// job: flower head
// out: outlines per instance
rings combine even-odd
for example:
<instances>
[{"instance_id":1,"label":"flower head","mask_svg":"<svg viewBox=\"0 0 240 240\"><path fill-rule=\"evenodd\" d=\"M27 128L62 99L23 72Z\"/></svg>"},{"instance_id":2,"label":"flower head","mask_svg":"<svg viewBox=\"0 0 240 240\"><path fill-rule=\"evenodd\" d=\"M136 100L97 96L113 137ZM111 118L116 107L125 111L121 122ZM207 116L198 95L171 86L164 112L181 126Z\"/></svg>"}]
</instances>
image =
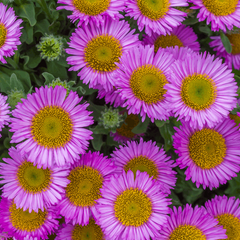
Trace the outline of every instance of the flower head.
<instances>
[{"instance_id":1,"label":"flower head","mask_svg":"<svg viewBox=\"0 0 240 240\"><path fill-rule=\"evenodd\" d=\"M155 239L159 234L158 232L163 224L165 224L169 210L168 205L170 204L169 199L165 198L167 196L161 192L157 183L144 172L136 171L136 178L131 170L126 173L124 172L120 175L115 175L111 177L110 181L106 182L101 190L102 198L97 201L98 202L97 209L100 213L97 223L102 227L103 231L109 239L118 240L116 239L128 240L132 240L136 239L140 240L151 239L149 238Z\"/></svg>"},{"instance_id":2,"label":"flower head","mask_svg":"<svg viewBox=\"0 0 240 240\"><path fill-rule=\"evenodd\" d=\"M187 15L187 13L177 10L176 7L181 7L188 6L187 0L180 0L176 1L172 0L151 1L145 0L129 0L125 3L127 7L125 10L127 14L126 15L134 18L137 22L139 30L141 31L144 29L147 35L151 36L152 32L165 35L170 33L173 29L175 27L181 24L181 23Z\"/></svg>"},{"instance_id":3,"label":"flower head","mask_svg":"<svg viewBox=\"0 0 240 240\"><path fill-rule=\"evenodd\" d=\"M41 37L39 44L36 45L37 49L37 50L41 52L40 55L43 59L47 59L47 61L59 60L59 58L62 54L63 50L63 46L62 37L58 36L59 37L56 37L52 35L47 35L43 37Z\"/></svg>"},{"instance_id":4,"label":"flower head","mask_svg":"<svg viewBox=\"0 0 240 240\"><path fill-rule=\"evenodd\" d=\"M187 204L183 210L181 206L177 209L174 205L173 210L170 210L170 218L168 215L167 223L163 227L160 232L160 236L157 240L169 240L167 239L176 240L204 240L209 239L213 240L226 239L227 237L225 233L225 229L217 225L218 221L208 214L204 207L199 207L197 206L194 208Z\"/></svg>"},{"instance_id":5,"label":"flower head","mask_svg":"<svg viewBox=\"0 0 240 240\"><path fill-rule=\"evenodd\" d=\"M8 93L8 97L7 102L11 108L11 109L15 109L15 108L18 103L18 102L22 102L21 100L22 98L26 98L26 95L23 90L12 89L11 92Z\"/></svg>"},{"instance_id":6,"label":"flower head","mask_svg":"<svg viewBox=\"0 0 240 240\"><path fill-rule=\"evenodd\" d=\"M224 195L225 196L215 196L215 198L208 201L205 204L206 209L209 214L213 217L219 221L218 225L223 226L224 229L226 229L226 234L229 240L238 240L240 235L240 210L239 203L240 205L240 200L233 197L228 198L228 197Z\"/></svg>"},{"instance_id":7,"label":"flower head","mask_svg":"<svg viewBox=\"0 0 240 240\"><path fill-rule=\"evenodd\" d=\"M202 129L190 127L189 123L184 122L180 129L175 128L176 132L173 137L173 145L179 157L176 161L181 169L188 167L185 172L186 180L192 179L192 182L196 182L198 188L202 183L204 188L209 187L210 189L219 187L219 183L224 184L233 177L237 177L236 173L240 171L240 150L238 146L238 140L240 140L240 133L233 120L228 118L211 128L206 126Z\"/></svg>"},{"instance_id":8,"label":"flower head","mask_svg":"<svg viewBox=\"0 0 240 240\"><path fill-rule=\"evenodd\" d=\"M23 208L23 212L24 211L28 210L31 214L32 210L36 212L40 209L44 212L44 208L48 207L57 203L61 200L65 188L70 181L66 178L69 172L69 171L55 166L50 168L45 169L34 166L32 162L26 160L28 156L22 156L19 151L12 147L9 151L10 158L5 158L3 159L5 163L0 163L1 175L2 180L0 180L0 183L4 183L2 196L10 199L14 199L14 204L15 202L17 208Z\"/></svg>"},{"instance_id":9,"label":"flower head","mask_svg":"<svg viewBox=\"0 0 240 240\"><path fill-rule=\"evenodd\" d=\"M137 170L148 173L149 177L153 177L159 184L159 188L160 188L162 192L170 194L171 193L170 189L172 189L176 182L176 172L171 169L176 166L170 158L171 157L166 156L165 152L162 148L160 149L156 146L156 142L149 141L145 143L141 137L139 143L133 141L129 142L124 146L120 146L120 149L116 149L111 155L112 158L116 166L119 168L115 171L121 174L123 170L127 173L129 169L136 175Z\"/></svg>"},{"instance_id":10,"label":"flower head","mask_svg":"<svg viewBox=\"0 0 240 240\"><path fill-rule=\"evenodd\" d=\"M67 58L68 63L73 66L69 70L79 71L77 70L82 69L78 74L85 84L89 83L90 88L100 85L107 91L112 90L115 83L115 74L117 67L116 62L120 63L120 57L128 50L135 47L139 44L138 35L133 35L134 30L130 31L129 24L124 21L115 21L106 19L106 21L97 26L91 23L87 26L76 29L70 38L69 48L65 50L69 55L74 55Z\"/></svg>"},{"instance_id":11,"label":"flower head","mask_svg":"<svg viewBox=\"0 0 240 240\"><path fill-rule=\"evenodd\" d=\"M36 93L28 94L27 99L22 99L23 102L18 104L12 114L14 117L10 126L10 131L14 132L12 138L11 142L18 143L17 147L22 154L27 153L28 155L28 160L34 162L34 164L44 168L53 166L55 162L58 166L62 166L68 163L72 163L78 159L79 159L79 154L84 154L89 143L88 140L92 139L90 130L83 128L92 124L93 120L91 116L89 116L90 112L86 110L88 104L79 104L82 98L79 98L76 92L70 92L66 99L66 89L61 86L57 86L54 88L45 86L38 89L36 87Z\"/></svg>"},{"instance_id":12,"label":"flower head","mask_svg":"<svg viewBox=\"0 0 240 240\"><path fill-rule=\"evenodd\" d=\"M206 18L206 23L209 24L211 23L211 30L214 31L219 31L219 29L222 29L225 33L227 29L231 30L234 26L240 27L240 4L238 0L218 1L220 0L190 0L188 1L194 4L194 6L190 8L193 9L199 9L199 13L198 13L197 17L200 21L204 21Z\"/></svg>"},{"instance_id":13,"label":"flower head","mask_svg":"<svg viewBox=\"0 0 240 240\"><path fill-rule=\"evenodd\" d=\"M65 9L71 11L72 11L72 15L68 16L68 18L70 18L72 22L79 20L78 24L76 25L79 27L82 25L87 25L91 22L95 25L99 26L100 24L104 23L104 17L111 17L108 19L118 19L122 17L123 17L119 12L119 11L123 11L125 7L125 0L96 0L92 1L86 0L58 0L58 4L64 4L66 5L57 7L57 10Z\"/></svg>"},{"instance_id":14,"label":"flower head","mask_svg":"<svg viewBox=\"0 0 240 240\"><path fill-rule=\"evenodd\" d=\"M52 86L54 88L56 86L60 86L64 87L67 91L66 97L67 97L70 91L70 87L67 82L65 79L65 81L61 81L60 78L56 78L55 80L51 80L53 81L47 85L50 87Z\"/></svg>"},{"instance_id":15,"label":"flower head","mask_svg":"<svg viewBox=\"0 0 240 240\"><path fill-rule=\"evenodd\" d=\"M20 40L19 40L22 33L20 31L21 28L20 25L23 21L20 19L17 20L17 17L15 16L15 12L12 7L8 8L2 3L0 3L0 61L3 63L7 63L5 59L2 57L9 57L14 55L14 50L17 50L17 45L21 44Z\"/></svg>"},{"instance_id":16,"label":"flower head","mask_svg":"<svg viewBox=\"0 0 240 240\"><path fill-rule=\"evenodd\" d=\"M96 209L96 203L97 199L101 198L100 190L105 181L107 181L112 173L115 171L115 167L111 160L104 156L98 152L89 152L83 155L82 155L80 160L71 166L70 171L68 178L70 181L66 188L66 193L64 197L60 202L58 206L60 214L65 217L65 220L68 224L71 220L73 224L77 223L81 225L86 225L89 223L89 219L91 215L96 219L98 218L99 214Z\"/></svg>"},{"instance_id":17,"label":"flower head","mask_svg":"<svg viewBox=\"0 0 240 240\"><path fill-rule=\"evenodd\" d=\"M167 91L164 86L169 82L170 74L170 66L174 61L173 56L161 49L154 55L154 47L149 45L145 46L140 45L138 48L132 49L121 57L121 64L117 64L119 68L116 72L117 81L116 82L116 87L117 87L122 99L126 101L122 106L128 108L128 114L139 114L144 122L146 115L150 118L152 122L156 119L165 120L169 118L169 101L165 96Z\"/></svg>"},{"instance_id":18,"label":"flower head","mask_svg":"<svg viewBox=\"0 0 240 240\"><path fill-rule=\"evenodd\" d=\"M217 58L214 61L214 56L205 53L203 54L190 56L183 61L176 61L171 67L172 72L169 84L165 84L167 90L166 97L171 102L170 106L175 115L179 119L185 119L185 121L189 121L192 127L198 127L202 128L206 123L209 127L213 127L218 122L219 122L228 115L229 111L236 107L237 99L236 100L237 92L237 84L234 79L234 74L228 69L226 64L223 64L221 59Z\"/></svg>"},{"instance_id":19,"label":"flower head","mask_svg":"<svg viewBox=\"0 0 240 240\"><path fill-rule=\"evenodd\" d=\"M48 235L54 232L58 227L59 223L57 219L58 215L56 215L56 208L54 207L44 208L44 211L40 210L37 212L33 211L29 212L28 210L24 211L24 210L20 208L16 208L16 206L12 200L7 200L6 198L2 198L0 204L0 213L1 217L0 220L0 224L7 233L8 231L8 235L13 237L17 239L25 239L23 240L32 239L41 239L45 240L48 239Z\"/></svg>"},{"instance_id":20,"label":"flower head","mask_svg":"<svg viewBox=\"0 0 240 240\"><path fill-rule=\"evenodd\" d=\"M8 103L6 103L8 97L1 94L0 95L0 132L4 126L4 125L8 125L9 121L10 123L10 119L9 112L10 114ZM1 133L0 136L1 138Z\"/></svg>"}]
</instances>

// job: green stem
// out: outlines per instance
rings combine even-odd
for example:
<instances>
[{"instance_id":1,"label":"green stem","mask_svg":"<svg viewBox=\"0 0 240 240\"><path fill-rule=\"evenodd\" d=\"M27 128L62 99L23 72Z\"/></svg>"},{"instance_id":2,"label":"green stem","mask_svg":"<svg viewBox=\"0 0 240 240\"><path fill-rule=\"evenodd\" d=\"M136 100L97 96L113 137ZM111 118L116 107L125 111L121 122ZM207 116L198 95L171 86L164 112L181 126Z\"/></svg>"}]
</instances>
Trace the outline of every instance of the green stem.
<instances>
[{"instance_id":1,"label":"green stem","mask_svg":"<svg viewBox=\"0 0 240 240\"><path fill-rule=\"evenodd\" d=\"M52 23L53 19L48 7L47 6L46 1L44 0L37 0L38 4L40 5L47 16Z\"/></svg>"}]
</instances>

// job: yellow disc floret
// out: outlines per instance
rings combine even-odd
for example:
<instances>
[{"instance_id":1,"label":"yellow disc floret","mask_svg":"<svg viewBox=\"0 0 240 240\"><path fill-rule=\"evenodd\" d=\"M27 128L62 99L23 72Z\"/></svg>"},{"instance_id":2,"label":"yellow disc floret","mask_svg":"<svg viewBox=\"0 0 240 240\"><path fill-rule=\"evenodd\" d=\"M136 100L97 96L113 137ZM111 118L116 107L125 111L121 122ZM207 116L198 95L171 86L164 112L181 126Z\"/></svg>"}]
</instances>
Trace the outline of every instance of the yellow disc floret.
<instances>
[{"instance_id":1,"label":"yellow disc floret","mask_svg":"<svg viewBox=\"0 0 240 240\"><path fill-rule=\"evenodd\" d=\"M207 239L205 235L204 235L202 231L195 226L188 225L184 224L186 225L180 225L176 228L173 231L170 236L169 240L205 240Z\"/></svg>"},{"instance_id":2,"label":"yellow disc floret","mask_svg":"<svg viewBox=\"0 0 240 240\"><path fill-rule=\"evenodd\" d=\"M88 225L84 226L82 226L78 224L74 225L74 229L72 231L72 240L104 240L104 235L100 227L100 226L95 223L94 219L90 218L89 223Z\"/></svg>"},{"instance_id":3,"label":"yellow disc floret","mask_svg":"<svg viewBox=\"0 0 240 240\"><path fill-rule=\"evenodd\" d=\"M204 129L197 131L190 137L188 146L191 159L193 160L195 164L203 169L210 169L215 167L222 163L226 154L226 145L225 140L221 134L216 131L212 129L204 128Z\"/></svg>"},{"instance_id":4,"label":"yellow disc floret","mask_svg":"<svg viewBox=\"0 0 240 240\"><path fill-rule=\"evenodd\" d=\"M127 174L128 170L131 170L134 174L136 176L137 169L138 170L141 172L147 172L150 178L151 177L153 176L153 179L157 179L158 177L158 172L157 167L154 161L145 156L140 155L140 156L134 158L129 160L126 164L125 163L124 169Z\"/></svg>"},{"instance_id":5,"label":"yellow disc floret","mask_svg":"<svg viewBox=\"0 0 240 240\"><path fill-rule=\"evenodd\" d=\"M95 201L101 197L100 190L102 186L103 182L103 178L99 171L91 167L84 166L86 167L77 167L72 170L69 175L68 178L71 182L67 185L66 191L66 195L70 201L71 202L75 205L78 206L92 206L97 202Z\"/></svg>"},{"instance_id":6,"label":"yellow disc floret","mask_svg":"<svg viewBox=\"0 0 240 240\"><path fill-rule=\"evenodd\" d=\"M204 5L208 10L210 12L216 16L226 16L231 14L235 12L238 2L238 0L202 0L202 2Z\"/></svg>"},{"instance_id":7,"label":"yellow disc floret","mask_svg":"<svg viewBox=\"0 0 240 240\"><path fill-rule=\"evenodd\" d=\"M110 2L110 0L73 0L73 5L82 13L87 14L85 15L95 16L104 12L108 9Z\"/></svg>"},{"instance_id":8,"label":"yellow disc floret","mask_svg":"<svg viewBox=\"0 0 240 240\"><path fill-rule=\"evenodd\" d=\"M156 53L160 47L161 48L172 47L176 46L180 47L184 47L183 43L181 41L176 35L172 34L170 35L165 35L167 36L162 35L157 38L154 43L154 52Z\"/></svg>"},{"instance_id":9,"label":"yellow disc floret","mask_svg":"<svg viewBox=\"0 0 240 240\"><path fill-rule=\"evenodd\" d=\"M7 29L5 27L3 23L0 23L0 46L1 48L4 44L6 40L7 33Z\"/></svg>"},{"instance_id":10,"label":"yellow disc floret","mask_svg":"<svg viewBox=\"0 0 240 240\"><path fill-rule=\"evenodd\" d=\"M47 106L39 110L32 119L31 132L34 140L40 145L49 148L55 148L62 147L71 140L72 132L72 127L73 125L69 115L66 111L61 108L57 106Z\"/></svg>"},{"instance_id":11,"label":"yellow disc floret","mask_svg":"<svg viewBox=\"0 0 240 240\"><path fill-rule=\"evenodd\" d=\"M99 35L90 40L84 50L85 54L85 61L88 67L91 67L93 70L103 72L109 72L115 70L117 67L115 63L121 61L119 60L122 55L122 47L118 39L117 39L112 36L107 34L102 34L104 35Z\"/></svg>"},{"instance_id":12,"label":"yellow disc floret","mask_svg":"<svg viewBox=\"0 0 240 240\"><path fill-rule=\"evenodd\" d=\"M225 230L226 228L226 235L229 237L226 239L231 240L240 240L240 220L232 214L225 213L227 214L223 214L219 215L216 217L219 222L219 225L222 225ZM221 240L220 238L219 240Z\"/></svg>"},{"instance_id":13,"label":"yellow disc floret","mask_svg":"<svg viewBox=\"0 0 240 240\"><path fill-rule=\"evenodd\" d=\"M12 204L9 209L10 213L10 220L14 228L15 228L22 231L31 232L36 230L40 228L44 223L47 217L47 212L45 209L44 211L38 210L38 213L34 211L33 210L30 214L28 210L24 211L20 208L17 209L15 204Z\"/></svg>"},{"instance_id":14,"label":"yellow disc floret","mask_svg":"<svg viewBox=\"0 0 240 240\"><path fill-rule=\"evenodd\" d=\"M158 20L162 18L166 15L169 10L170 5L169 0L137 0L137 5L142 14L152 20Z\"/></svg>"},{"instance_id":15,"label":"yellow disc floret","mask_svg":"<svg viewBox=\"0 0 240 240\"><path fill-rule=\"evenodd\" d=\"M165 75L162 70L158 69L158 68L150 64L146 64L146 65L139 67L133 71L133 72L130 79L130 86L135 96L139 99L143 101L148 104L153 104L162 101L164 98L164 94L166 93L166 89L164 89L164 84L168 83Z\"/></svg>"},{"instance_id":16,"label":"yellow disc floret","mask_svg":"<svg viewBox=\"0 0 240 240\"><path fill-rule=\"evenodd\" d=\"M50 186L51 180L51 172L49 169L37 168L35 165L34 167L32 162L24 161L19 167L17 171L17 178L19 183L24 190L28 192L34 193L38 193L44 191Z\"/></svg>"},{"instance_id":17,"label":"yellow disc floret","mask_svg":"<svg viewBox=\"0 0 240 240\"><path fill-rule=\"evenodd\" d=\"M152 213L152 204L150 199L143 191L138 189L139 188L131 188L126 190L119 195L118 195L114 205L115 215L116 217L123 225L128 226L132 226L137 227L142 225L147 222Z\"/></svg>"},{"instance_id":18,"label":"yellow disc floret","mask_svg":"<svg viewBox=\"0 0 240 240\"><path fill-rule=\"evenodd\" d=\"M187 76L184 80L183 78L183 80L181 88L181 96L184 103L189 107L195 110L202 110L210 107L215 101L217 94L217 89L215 85L215 83L212 79L205 75L199 74L195 74Z\"/></svg>"}]
</instances>

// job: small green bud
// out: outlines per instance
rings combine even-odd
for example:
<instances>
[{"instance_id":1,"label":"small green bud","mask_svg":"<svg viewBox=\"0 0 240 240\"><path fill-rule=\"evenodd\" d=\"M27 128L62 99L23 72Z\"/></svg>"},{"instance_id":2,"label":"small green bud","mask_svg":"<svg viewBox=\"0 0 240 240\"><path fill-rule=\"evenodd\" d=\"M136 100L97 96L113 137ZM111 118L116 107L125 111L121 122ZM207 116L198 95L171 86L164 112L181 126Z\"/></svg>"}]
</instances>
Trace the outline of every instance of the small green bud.
<instances>
[{"instance_id":1,"label":"small green bud","mask_svg":"<svg viewBox=\"0 0 240 240\"><path fill-rule=\"evenodd\" d=\"M51 85L53 88L58 85L59 86L63 86L67 91L66 97L67 97L70 91L70 86L68 86L68 84L66 80L62 81L61 82L60 78L57 78L54 80L49 84L48 83L49 88Z\"/></svg>"},{"instance_id":2,"label":"small green bud","mask_svg":"<svg viewBox=\"0 0 240 240\"><path fill-rule=\"evenodd\" d=\"M20 102L22 102L21 100L22 98L26 98L26 94L21 90L19 90L13 89L15 90L10 90L12 91L8 93L8 97L7 102L8 102L10 107L12 108L10 109L15 109L16 105Z\"/></svg>"},{"instance_id":3,"label":"small green bud","mask_svg":"<svg viewBox=\"0 0 240 240\"><path fill-rule=\"evenodd\" d=\"M36 45L38 51L41 51L40 55L44 60L46 57L47 61L59 60L59 58L62 54L63 50L63 44L62 37L55 37L52 35L47 35L43 37L41 37L39 44Z\"/></svg>"},{"instance_id":4,"label":"small green bud","mask_svg":"<svg viewBox=\"0 0 240 240\"><path fill-rule=\"evenodd\" d=\"M120 123L124 122L123 115L119 114L119 110L117 109L112 109L112 107L109 108L105 107L104 111L101 112L102 116L99 119L99 125L103 125L105 129L115 129L120 126Z\"/></svg>"}]
</instances>

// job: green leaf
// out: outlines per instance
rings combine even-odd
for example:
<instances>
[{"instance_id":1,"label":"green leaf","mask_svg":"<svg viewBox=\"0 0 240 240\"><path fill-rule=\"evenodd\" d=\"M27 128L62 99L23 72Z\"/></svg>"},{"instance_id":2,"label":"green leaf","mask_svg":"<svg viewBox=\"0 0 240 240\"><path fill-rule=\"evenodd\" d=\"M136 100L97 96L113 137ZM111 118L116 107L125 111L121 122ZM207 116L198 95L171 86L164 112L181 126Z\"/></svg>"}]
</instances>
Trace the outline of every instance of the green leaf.
<instances>
[{"instance_id":1,"label":"green leaf","mask_svg":"<svg viewBox=\"0 0 240 240\"><path fill-rule=\"evenodd\" d=\"M10 77L6 74L1 71L0 72L0 86L1 92L8 93L8 91L11 91L10 81Z\"/></svg>"},{"instance_id":2,"label":"green leaf","mask_svg":"<svg viewBox=\"0 0 240 240\"><path fill-rule=\"evenodd\" d=\"M97 134L93 134L93 139L91 141L92 144L94 149L97 151L100 151L103 144L102 137L102 135Z\"/></svg>"},{"instance_id":3,"label":"green leaf","mask_svg":"<svg viewBox=\"0 0 240 240\"><path fill-rule=\"evenodd\" d=\"M26 42L27 44L31 44L33 41L33 28L34 27L30 26L27 22L26 26L25 30L26 28L27 37Z\"/></svg>"},{"instance_id":4,"label":"green leaf","mask_svg":"<svg viewBox=\"0 0 240 240\"><path fill-rule=\"evenodd\" d=\"M156 120L154 121L156 125L156 126L160 128L161 127L165 124L170 122L168 121L170 120L163 121L165 120Z\"/></svg>"},{"instance_id":5,"label":"green leaf","mask_svg":"<svg viewBox=\"0 0 240 240\"><path fill-rule=\"evenodd\" d=\"M16 10L17 15L22 18L26 18L31 26L34 26L36 23L37 22L35 16L35 7L33 3L34 2L31 2L27 4L23 4L19 6Z\"/></svg>"},{"instance_id":6,"label":"green leaf","mask_svg":"<svg viewBox=\"0 0 240 240\"><path fill-rule=\"evenodd\" d=\"M138 134L145 133L147 130L147 128L150 122L150 117L149 119L146 115L145 121L143 122L140 120L137 126L132 129L132 132L136 134Z\"/></svg>"},{"instance_id":7,"label":"green leaf","mask_svg":"<svg viewBox=\"0 0 240 240\"><path fill-rule=\"evenodd\" d=\"M54 21L49 27L49 32L53 33L51 34L56 34L58 31L61 25L62 24L58 21Z\"/></svg>"},{"instance_id":8,"label":"green leaf","mask_svg":"<svg viewBox=\"0 0 240 240\"><path fill-rule=\"evenodd\" d=\"M90 100L89 102L90 104L87 109L88 109L88 110L93 112L92 114L94 118L95 121L99 121L100 116L102 115L101 112L103 112L105 108L104 106L98 105L93 104Z\"/></svg>"},{"instance_id":9,"label":"green leaf","mask_svg":"<svg viewBox=\"0 0 240 240\"><path fill-rule=\"evenodd\" d=\"M189 17L183 21L183 24L186 25L193 25L197 23L198 23L198 19L196 18Z\"/></svg>"},{"instance_id":10,"label":"green leaf","mask_svg":"<svg viewBox=\"0 0 240 240\"><path fill-rule=\"evenodd\" d=\"M239 174L238 172L237 177L233 178L233 179L228 181L228 187L225 191L225 195L226 193L230 198L230 196L234 196L238 198L240 198L240 172Z\"/></svg>"},{"instance_id":11,"label":"green leaf","mask_svg":"<svg viewBox=\"0 0 240 240\"><path fill-rule=\"evenodd\" d=\"M109 130L104 128L103 126L99 125L95 126L94 128L90 128L91 131L95 134L109 134Z\"/></svg>"},{"instance_id":12,"label":"green leaf","mask_svg":"<svg viewBox=\"0 0 240 240\"><path fill-rule=\"evenodd\" d=\"M230 53L232 52L232 47L230 41L226 35L221 31L220 34L221 39L224 46L227 52Z\"/></svg>"},{"instance_id":13,"label":"green leaf","mask_svg":"<svg viewBox=\"0 0 240 240\"><path fill-rule=\"evenodd\" d=\"M163 126L159 128L159 131L164 140L164 148L166 152L171 149L173 141L172 136L174 134L174 130L172 125L170 124L167 124L163 125Z\"/></svg>"},{"instance_id":14,"label":"green leaf","mask_svg":"<svg viewBox=\"0 0 240 240\"><path fill-rule=\"evenodd\" d=\"M10 78L10 83L11 89L15 90L14 89L25 91L24 90L24 88L21 82L22 81L19 81L15 73L12 73L11 77Z\"/></svg>"},{"instance_id":15,"label":"green leaf","mask_svg":"<svg viewBox=\"0 0 240 240\"><path fill-rule=\"evenodd\" d=\"M200 31L208 35L209 36L213 35L212 34L212 32L210 28L206 25L202 26L200 26L199 29Z\"/></svg>"},{"instance_id":16,"label":"green leaf","mask_svg":"<svg viewBox=\"0 0 240 240\"><path fill-rule=\"evenodd\" d=\"M55 78L53 75L47 72L43 72L42 74L45 79L45 81L44 85L47 85L51 83Z\"/></svg>"},{"instance_id":17,"label":"green leaf","mask_svg":"<svg viewBox=\"0 0 240 240\"><path fill-rule=\"evenodd\" d=\"M34 46L32 49L31 47L31 49L27 51L27 55L29 56L29 62L27 64L28 67L31 68L36 68L38 66L42 59L41 60L40 54Z\"/></svg>"},{"instance_id":18,"label":"green leaf","mask_svg":"<svg viewBox=\"0 0 240 240\"><path fill-rule=\"evenodd\" d=\"M56 60L54 61L46 62L47 66L47 68L48 72L55 76L56 78L58 77L63 80L66 79L68 79L67 71L66 68L59 65Z\"/></svg>"},{"instance_id":19,"label":"green leaf","mask_svg":"<svg viewBox=\"0 0 240 240\"><path fill-rule=\"evenodd\" d=\"M10 138L5 138L3 142L4 147L8 149L11 147L10 139L11 140Z\"/></svg>"},{"instance_id":20,"label":"green leaf","mask_svg":"<svg viewBox=\"0 0 240 240\"><path fill-rule=\"evenodd\" d=\"M237 83L238 87L240 87L240 77L239 76L235 74L234 77Z\"/></svg>"},{"instance_id":21,"label":"green leaf","mask_svg":"<svg viewBox=\"0 0 240 240\"><path fill-rule=\"evenodd\" d=\"M180 202L180 201L177 195L172 191L171 193L172 194L167 197L170 198L172 203L170 206L177 206L175 207L180 206L184 205Z\"/></svg>"},{"instance_id":22,"label":"green leaf","mask_svg":"<svg viewBox=\"0 0 240 240\"><path fill-rule=\"evenodd\" d=\"M47 19L43 19L39 21L38 21L36 25L34 26L35 32L35 33L39 32L43 34L44 36L46 33L49 34L49 28L50 24L48 20Z\"/></svg>"}]
</instances>

